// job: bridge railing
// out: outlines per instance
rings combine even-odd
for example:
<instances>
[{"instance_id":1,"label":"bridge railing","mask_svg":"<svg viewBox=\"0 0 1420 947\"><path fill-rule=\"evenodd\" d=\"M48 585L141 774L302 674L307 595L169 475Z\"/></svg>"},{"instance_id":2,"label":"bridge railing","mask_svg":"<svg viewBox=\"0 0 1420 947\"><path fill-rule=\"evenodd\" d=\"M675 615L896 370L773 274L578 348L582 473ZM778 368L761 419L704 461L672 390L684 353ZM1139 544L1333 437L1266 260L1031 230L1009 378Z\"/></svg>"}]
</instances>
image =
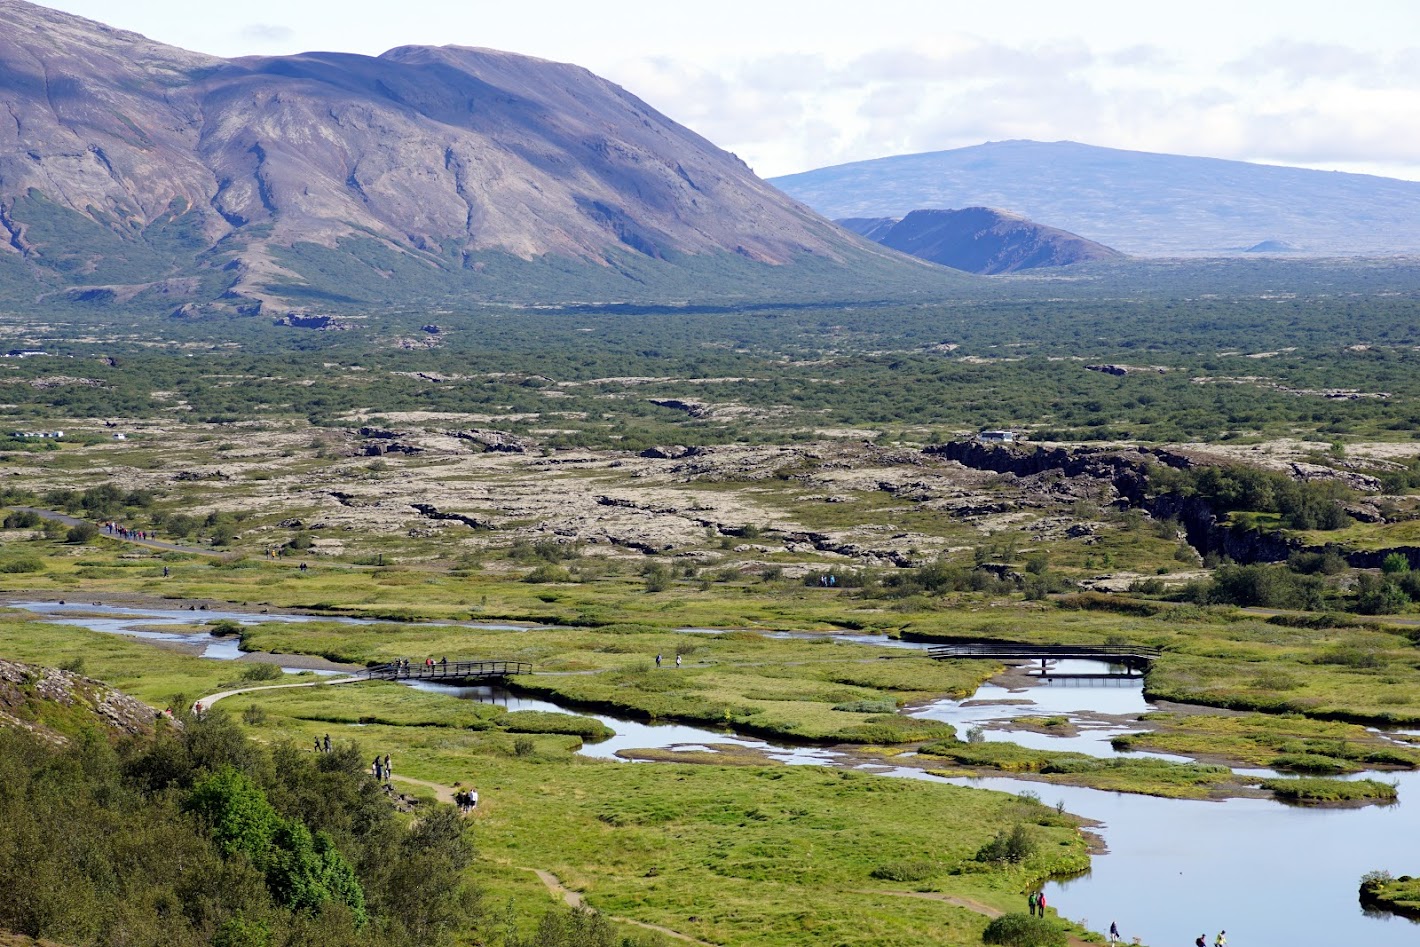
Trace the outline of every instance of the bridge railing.
<instances>
[{"instance_id":1,"label":"bridge railing","mask_svg":"<svg viewBox=\"0 0 1420 947\"><path fill-rule=\"evenodd\" d=\"M532 674L532 664L525 662L497 660L493 661L459 661L434 663L404 664L398 662L367 668L360 675L368 679L391 680L456 680L497 679L522 674Z\"/></svg>"},{"instance_id":2,"label":"bridge railing","mask_svg":"<svg viewBox=\"0 0 1420 947\"><path fill-rule=\"evenodd\" d=\"M929 656L938 660L970 658L1035 660L1042 659L1087 659L1150 664L1162 654L1161 648L1127 645L1118 646L1104 645L1097 646L1079 645L1025 645L986 643L948 644L930 647L928 651Z\"/></svg>"}]
</instances>

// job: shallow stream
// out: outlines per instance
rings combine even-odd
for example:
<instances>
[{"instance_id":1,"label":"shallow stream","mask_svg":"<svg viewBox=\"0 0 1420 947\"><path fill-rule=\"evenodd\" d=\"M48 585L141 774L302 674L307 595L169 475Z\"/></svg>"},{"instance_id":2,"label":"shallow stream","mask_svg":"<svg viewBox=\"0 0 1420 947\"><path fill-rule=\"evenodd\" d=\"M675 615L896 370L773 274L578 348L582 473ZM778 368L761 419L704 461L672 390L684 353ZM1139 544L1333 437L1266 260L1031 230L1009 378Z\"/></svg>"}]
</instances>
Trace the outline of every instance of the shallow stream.
<instances>
[{"instance_id":1,"label":"shallow stream","mask_svg":"<svg viewBox=\"0 0 1420 947\"><path fill-rule=\"evenodd\" d=\"M1088 875L1047 885L1048 902L1061 913L1102 932L1115 920L1127 943L1136 937L1154 947L1188 944L1205 931L1210 944L1220 928L1234 947L1305 947L1341 944L1392 947L1420 944L1420 926L1401 918L1363 913L1356 898L1360 875L1374 869L1420 875L1420 772L1378 775L1399 782L1400 802L1394 806L1352 809L1298 808L1263 799L1237 799L1220 802L1181 801L1004 778L947 781L1019 794L1026 792L1097 822L1110 854L1096 857ZM981 726L984 738L1101 756L1116 756L1109 739L1131 730L1126 721L1101 719L1101 715L1126 717L1149 710L1140 681L1060 679L1017 692L988 683L966 701L943 700L909 711L915 715L952 723L961 734ZM781 762L808 765L853 765L832 750L778 745L770 741L680 724L653 725L602 714L587 714L616 731L614 738L583 747L583 755L612 759L619 750L646 748L690 750L726 743L754 748ZM15 603L43 618L140 639L204 640L199 636L150 630L226 618L246 624L270 621L363 621L320 617L114 607L87 604ZM550 701L524 698L497 687L459 687L419 682L415 686L519 709L577 713ZM1018 716L1065 716L1078 727L1075 737L998 729ZM215 659L238 658L237 639L210 637L202 656ZM845 646L927 647L866 636L841 636ZM863 767L891 777L937 780L915 768ZM1096 662L1059 662L1056 672L1099 670ZM713 633L714 629L681 629L689 633Z\"/></svg>"}]
</instances>

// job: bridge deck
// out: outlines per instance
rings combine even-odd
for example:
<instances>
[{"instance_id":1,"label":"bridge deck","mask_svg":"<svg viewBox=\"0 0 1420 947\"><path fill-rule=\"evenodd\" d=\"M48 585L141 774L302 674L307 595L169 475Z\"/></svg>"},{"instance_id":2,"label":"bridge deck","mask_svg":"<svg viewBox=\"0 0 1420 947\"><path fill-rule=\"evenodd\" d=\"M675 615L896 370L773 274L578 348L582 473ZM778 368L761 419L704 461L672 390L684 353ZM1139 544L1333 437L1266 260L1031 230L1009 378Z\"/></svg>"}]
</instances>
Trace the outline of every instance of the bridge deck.
<instances>
[{"instance_id":1,"label":"bridge deck","mask_svg":"<svg viewBox=\"0 0 1420 947\"><path fill-rule=\"evenodd\" d=\"M504 680L510 676L532 673L532 665L526 662L500 661L458 661L429 664L406 664L398 662L369 668L362 672L362 677L379 680L425 680L450 683L485 682Z\"/></svg>"}]
</instances>

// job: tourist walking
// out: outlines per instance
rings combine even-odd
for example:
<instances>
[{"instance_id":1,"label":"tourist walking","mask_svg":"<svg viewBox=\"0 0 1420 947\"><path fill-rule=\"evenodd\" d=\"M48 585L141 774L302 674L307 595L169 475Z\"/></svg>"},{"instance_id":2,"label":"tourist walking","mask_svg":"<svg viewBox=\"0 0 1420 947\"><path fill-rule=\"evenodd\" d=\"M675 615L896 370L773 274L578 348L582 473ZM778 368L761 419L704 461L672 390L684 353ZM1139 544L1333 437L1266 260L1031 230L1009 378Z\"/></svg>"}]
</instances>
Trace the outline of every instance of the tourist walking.
<instances>
[{"instance_id":1,"label":"tourist walking","mask_svg":"<svg viewBox=\"0 0 1420 947\"><path fill-rule=\"evenodd\" d=\"M321 750L321 743L319 737L314 737L314 751L320 754Z\"/></svg>"},{"instance_id":2,"label":"tourist walking","mask_svg":"<svg viewBox=\"0 0 1420 947\"><path fill-rule=\"evenodd\" d=\"M679 654L677 654L675 660L675 666L679 669L682 665L682 656Z\"/></svg>"},{"instance_id":3,"label":"tourist walking","mask_svg":"<svg viewBox=\"0 0 1420 947\"><path fill-rule=\"evenodd\" d=\"M1109 943L1112 944L1116 943L1119 939L1119 933L1116 921L1112 921L1109 930Z\"/></svg>"},{"instance_id":4,"label":"tourist walking","mask_svg":"<svg viewBox=\"0 0 1420 947\"><path fill-rule=\"evenodd\" d=\"M1206 940L1206 934L1200 934L1195 942L1195 947L1207 947Z\"/></svg>"},{"instance_id":5,"label":"tourist walking","mask_svg":"<svg viewBox=\"0 0 1420 947\"><path fill-rule=\"evenodd\" d=\"M373 759L372 770L374 777L377 782L382 782L383 770L381 758L378 755Z\"/></svg>"},{"instance_id":6,"label":"tourist walking","mask_svg":"<svg viewBox=\"0 0 1420 947\"><path fill-rule=\"evenodd\" d=\"M1036 916L1037 904L1037 897L1036 892L1033 890L1028 893L1028 906L1029 912L1032 917Z\"/></svg>"},{"instance_id":7,"label":"tourist walking","mask_svg":"<svg viewBox=\"0 0 1420 947\"><path fill-rule=\"evenodd\" d=\"M662 665L662 654L658 653L655 658L655 663L657 668L660 668Z\"/></svg>"},{"instance_id":8,"label":"tourist walking","mask_svg":"<svg viewBox=\"0 0 1420 947\"><path fill-rule=\"evenodd\" d=\"M323 744L323 752L329 754L332 749L331 739L328 733L324 735Z\"/></svg>"},{"instance_id":9,"label":"tourist walking","mask_svg":"<svg viewBox=\"0 0 1420 947\"><path fill-rule=\"evenodd\" d=\"M1226 943L1227 943L1225 930L1220 930L1214 941L1214 947L1226 947Z\"/></svg>"},{"instance_id":10,"label":"tourist walking","mask_svg":"<svg viewBox=\"0 0 1420 947\"><path fill-rule=\"evenodd\" d=\"M389 754L385 754L383 762L384 766L384 779L387 784L391 783L392 775L391 758Z\"/></svg>"},{"instance_id":11,"label":"tourist walking","mask_svg":"<svg viewBox=\"0 0 1420 947\"><path fill-rule=\"evenodd\" d=\"M1046 897L1043 891L1037 892L1037 903L1039 911L1039 916L1043 918L1046 916Z\"/></svg>"}]
</instances>

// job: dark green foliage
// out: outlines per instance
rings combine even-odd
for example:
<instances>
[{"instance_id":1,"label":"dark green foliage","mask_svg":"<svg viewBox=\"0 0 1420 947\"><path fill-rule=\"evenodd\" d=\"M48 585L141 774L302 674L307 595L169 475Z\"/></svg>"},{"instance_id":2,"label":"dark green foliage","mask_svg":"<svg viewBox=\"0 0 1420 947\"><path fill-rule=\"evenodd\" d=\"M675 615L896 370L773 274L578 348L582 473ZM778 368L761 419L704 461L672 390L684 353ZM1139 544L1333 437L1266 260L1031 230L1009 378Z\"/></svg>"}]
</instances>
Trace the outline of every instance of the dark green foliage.
<instances>
[{"instance_id":1,"label":"dark green foliage","mask_svg":"<svg viewBox=\"0 0 1420 947\"><path fill-rule=\"evenodd\" d=\"M100 532L97 526L91 523L83 522L70 527L66 534L66 541L75 544L81 544L91 542L99 536Z\"/></svg>"},{"instance_id":2,"label":"dark green foliage","mask_svg":"<svg viewBox=\"0 0 1420 947\"><path fill-rule=\"evenodd\" d=\"M1013 947L1066 947L1069 941L1066 931L1057 923L1049 919L1026 914L1011 913L992 919L983 933L983 943Z\"/></svg>"},{"instance_id":3,"label":"dark green foliage","mask_svg":"<svg viewBox=\"0 0 1420 947\"><path fill-rule=\"evenodd\" d=\"M1320 608L1322 601L1322 583L1317 577L1297 575L1281 565L1256 564L1243 566L1225 565L1217 570L1211 583L1200 591L1207 603L1309 610Z\"/></svg>"},{"instance_id":4,"label":"dark green foliage","mask_svg":"<svg viewBox=\"0 0 1420 947\"><path fill-rule=\"evenodd\" d=\"M315 912L328 902L346 905L357 928L363 927L367 920L363 891L350 864L336 848L330 836L323 832L313 835L300 821L284 821L277 830L265 861L268 884L278 903L296 910Z\"/></svg>"},{"instance_id":5,"label":"dark green foliage","mask_svg":"<svg viewBox=\"0 0 1420 947\"><path fill-rule=\"evenodd\" d=\"M183 807L195 815L207 829L216 847L225 856L242 854L259 867L264 864L281 820L266 798L265 793L244 774L228 766L195 784Z\"/></svg>"},{"instance_id":6,"label":"dark green foliage","mask_svg":"<svg viewBox=\"0 0 1420 947\"><path fill-rule=\"evenodd\" d=\"M995 864L1018 864L1024 862L1036 852L1037 844L1034 838L1024 824L1017 823L1011 830L1000 832L976 853L975 860Z\"/></svg>"},{"instance_id":7,"label":"dark green foliage","mask_svg":"<svg viewBox=\"0 0 1420 947\"><path fill-rule=\"evenodd\" d=\"M1233 466L1208 466L1181 470L1155 466L1149 478L1154 489L1203 498L1219 513L1242 512L1278 514L1284 527L1303 530L1331 530L1343 528L1352 522L1342 506L1343 502L1354 498L1354 492L1335 480L1297 481L1282 474L1253 467Z\"/></svg>"},{"instance_id":8,"label":"dark green foliage","mask_svg":"<svg viewBox=\"0 0 1420 947\"><path fill-rule=\"evenodd\" d=\"M1362 572L1357 578L1357 612L1370 615L1391 614L1402 611L1409 605L1411 599L1401 585L1389 577L1381 577Z\"/></svg>"},{"instance_id":9,"label":"dark green foliage","mask_svg":"<svg viewBox=\"0 0 1420 947\"><path fill-rule=\"evenodd\" d=\"M34 528L41 525L41 517L33 511L12 511L6 515L2 525L6 529L21 529Z\"/></svg>"},{"instance_id":10,"label":"dark green foliage","mask_svg":"<svg viewBox=\"0 0 1420 947\"><path fill-rule=\"evenodd\" d=\"M352 745L313 755L282 745L268 751L250 744L218 713L199 721L180 713L187 729L113 747L89 733L67 748L54 748L18 731L0 729L0 885L0 928L77 947L117 943L243 947L362 943L377 947L407 947L445 942L451 933L479 922L480 905L463 880L473 855L456 812L444 806L426 814L415 831L403 830L381 792L364 772L363 755Z\"/></svg>"},{"instance_id":11,"label":"dark green foliage","mask_svg":"<svg viewBox=\"0 0 1420 947\"><path fill-rule=\"evenodd\" d=\"M1297 573L1311 575L1315 574L1336 575L1344 572L1347 567L1345 559L1332 549L1321 552L1296 552L1290 555L1287 562L1288 568Z\"/></svg>"}]
</instances>

